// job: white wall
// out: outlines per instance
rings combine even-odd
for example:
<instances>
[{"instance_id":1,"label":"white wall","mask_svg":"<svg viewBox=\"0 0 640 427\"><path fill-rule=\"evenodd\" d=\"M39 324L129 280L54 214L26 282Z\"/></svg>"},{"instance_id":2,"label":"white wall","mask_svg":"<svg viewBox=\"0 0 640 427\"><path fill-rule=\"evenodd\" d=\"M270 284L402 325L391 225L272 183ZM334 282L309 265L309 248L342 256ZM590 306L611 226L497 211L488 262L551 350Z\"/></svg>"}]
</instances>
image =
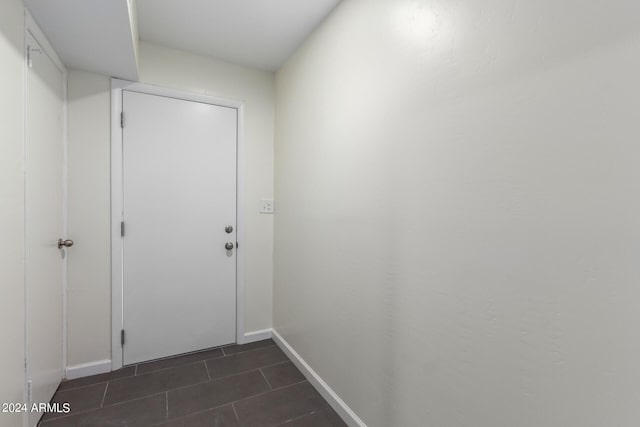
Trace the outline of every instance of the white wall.
<instances>
[{"instance_id":1,"label":"white wall","mask_svg":"<svg viewBox=\"0 0 640 427\"><path fill-rule=\"evenodd\" d=\"M73 249L68 252L68 291L67 295L68 317L68 365L73 366L111 358L111 345L110 222L110 78L92 73L69 69L68 76L68 236L75 241Z\"/></svg>"},{"instance_id":2,"label":"white wall","mask_svg":"<svg viewBox=\"0 0 640 427\"><path fill-rule=\"evenodd\" d=\"M640 109L640 46L640 4L634 0L538 2L471 0L440 2L425 0L371 1L345 0L276 75L276 186L274 327L369 426L589 427L637 425L640 419L640 337L639 333L640 269L640 154L638 116Z\"/></svg>"},{"instance_id":3,"label":"white wall","mask_svg":"<svg viewBox=\"0 0 640 427\"><path fill-rule=\"evenodd\" d=\"M0 4L0 95L0 234L4 243L0 246L0 362L0 402L22 402L24 398L24 326L24 284L24 131L24 21L22 0L3 0ZM0 413L0 425L8 427L22 425L22 414Z\"/></svg>"},{"instance_id":4,"label":"white wall","mask_svg":"<svg viewBox=\"0 0 640 427\"><path fill-rule=\"evenodd\" d=\"M69 268L68 327L68 363L71 367L111 358L110 339L111 308L110 303L110 177L110 81L108 77L86 72L70 71L69 77L69 236L77 242L68 261ZM145 43L140 43L140 81L171 88L242 100L246 102L245 117L245 197L243 201L245 212L245 276L246 298L245 331L250 332L271 328L273 216L258 214L258 199L273 197L274 82L272 73L257 71L192 54Z\"/></svg>"}]
</instances>

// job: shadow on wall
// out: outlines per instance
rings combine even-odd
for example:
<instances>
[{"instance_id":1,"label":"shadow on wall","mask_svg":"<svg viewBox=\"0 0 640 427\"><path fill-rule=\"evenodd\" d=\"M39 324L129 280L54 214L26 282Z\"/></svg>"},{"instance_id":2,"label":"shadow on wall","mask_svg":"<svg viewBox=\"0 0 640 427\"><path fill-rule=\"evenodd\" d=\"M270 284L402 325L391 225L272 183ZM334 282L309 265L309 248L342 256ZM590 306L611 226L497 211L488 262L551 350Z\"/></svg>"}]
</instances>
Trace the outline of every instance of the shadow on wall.
<instances>
[{"instance_id":1,"label":"shadow on wall","mask_svg":"<svg viewBox=\"0 0 640 427\"><path fill-rule=\"evenodd\" d=\"M8 8L15 7L15 12L7 11L4 13L0 14L0 37L4 43L12 47L17 55L23 55L23 39L18 39L15 34L23 34L24 30L24 19L14 19L12 18L19 15L23 18L23 11L21 1L14 0L2 6Z\"/></svg>"}]
</instances>

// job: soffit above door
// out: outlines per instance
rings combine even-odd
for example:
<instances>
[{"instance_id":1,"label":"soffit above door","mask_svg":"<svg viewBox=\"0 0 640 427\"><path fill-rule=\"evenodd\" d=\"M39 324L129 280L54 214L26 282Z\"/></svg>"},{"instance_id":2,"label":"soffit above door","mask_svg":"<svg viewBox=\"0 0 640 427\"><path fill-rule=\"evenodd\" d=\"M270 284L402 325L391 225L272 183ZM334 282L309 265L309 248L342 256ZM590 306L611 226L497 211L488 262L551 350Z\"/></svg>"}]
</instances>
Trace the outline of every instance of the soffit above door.
<instances>
[{"instance_id":1,"label":"soffit above door","mask_svg":"<svg viewBox=\"0 0 640 427\"><path fill-rule=\"evenodd\" d=\"M106 75L134 81L138 80L137 49L138 40L135 3L131 0L25 0L26 7L46 35L63 62L67 67L100 73Z\"/></svg>"},{"instance_id":2,"label":"soffit above door","mask_svg":"<svg viewBox=\"0 0 640 427\"><path fill-rule=\"evenodd\" d=\"M250 1L204 0L24 0L27 8L48 38L67 67L95 72L132 81L138 81L138 58L137 54L139 39L166 46L212 57L225 61L263 70L276 71L336 6L341 0L254 0Z\"/></svg>"}]
</instances>

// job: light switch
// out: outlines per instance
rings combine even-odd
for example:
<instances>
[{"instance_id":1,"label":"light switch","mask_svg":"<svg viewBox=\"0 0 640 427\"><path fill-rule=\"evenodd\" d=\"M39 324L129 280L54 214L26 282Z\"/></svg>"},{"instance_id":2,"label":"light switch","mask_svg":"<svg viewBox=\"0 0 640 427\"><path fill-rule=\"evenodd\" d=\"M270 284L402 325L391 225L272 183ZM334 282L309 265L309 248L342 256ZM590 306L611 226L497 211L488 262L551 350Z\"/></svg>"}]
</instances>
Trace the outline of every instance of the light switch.
<instances>
[{"instance_id":1,"label":"light switch","mask_svg":"<svg viewBox=\"0 0 640 427\"><path fill-rule=\"evenodd\" d=\"M274 200L272 199L261 199L260 202L260 211L258 211L262 214L273 214L274 212Z\"/></svg>"}]
</instances>

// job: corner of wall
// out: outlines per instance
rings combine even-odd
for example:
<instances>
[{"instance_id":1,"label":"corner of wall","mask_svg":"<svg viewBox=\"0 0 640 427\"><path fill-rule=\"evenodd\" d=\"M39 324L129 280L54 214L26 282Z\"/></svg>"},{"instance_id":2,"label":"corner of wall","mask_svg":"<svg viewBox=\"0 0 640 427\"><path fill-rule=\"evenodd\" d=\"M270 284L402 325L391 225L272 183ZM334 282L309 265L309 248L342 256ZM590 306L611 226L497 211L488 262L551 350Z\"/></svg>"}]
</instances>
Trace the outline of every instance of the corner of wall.
<instances>
[{"instance_id":1,"label":"corner of wall","mask_svg":"<svg viewBox=\"0 0 640 427\"><path fill-rule=\"evenodd\" d=\"M139 43L140 45L139 34L138 16L137 5L137 0L127 0L128 9L129 13L129 23L131 31L132 42L135 62L136 66L136 76L138 79L140 75L139 58Z\"/></svg>"},{"instance_id":2,"label":"corner of wall","mask_svg":"<svg viewBox=\"0 0 640 427\"><path fill-rule=\"evenodd\" d=\"M3 296L0 300L0 359L2 363L2 381L0 381L0 402L23 402L25 397L25 323L24 232L25 228L24 217L24 156L25 96L24 21L25 12L22 0L3 0L0 4L0 63L2 63L2 79L0 79L0 115L2 122L0 129L0 198L0 234L12 244L0 246L0 271L2 271L2 283ZM22 414L10 414L0 413L0 423L4 426L22 426Z\"/></svg>"}]
</instances>

